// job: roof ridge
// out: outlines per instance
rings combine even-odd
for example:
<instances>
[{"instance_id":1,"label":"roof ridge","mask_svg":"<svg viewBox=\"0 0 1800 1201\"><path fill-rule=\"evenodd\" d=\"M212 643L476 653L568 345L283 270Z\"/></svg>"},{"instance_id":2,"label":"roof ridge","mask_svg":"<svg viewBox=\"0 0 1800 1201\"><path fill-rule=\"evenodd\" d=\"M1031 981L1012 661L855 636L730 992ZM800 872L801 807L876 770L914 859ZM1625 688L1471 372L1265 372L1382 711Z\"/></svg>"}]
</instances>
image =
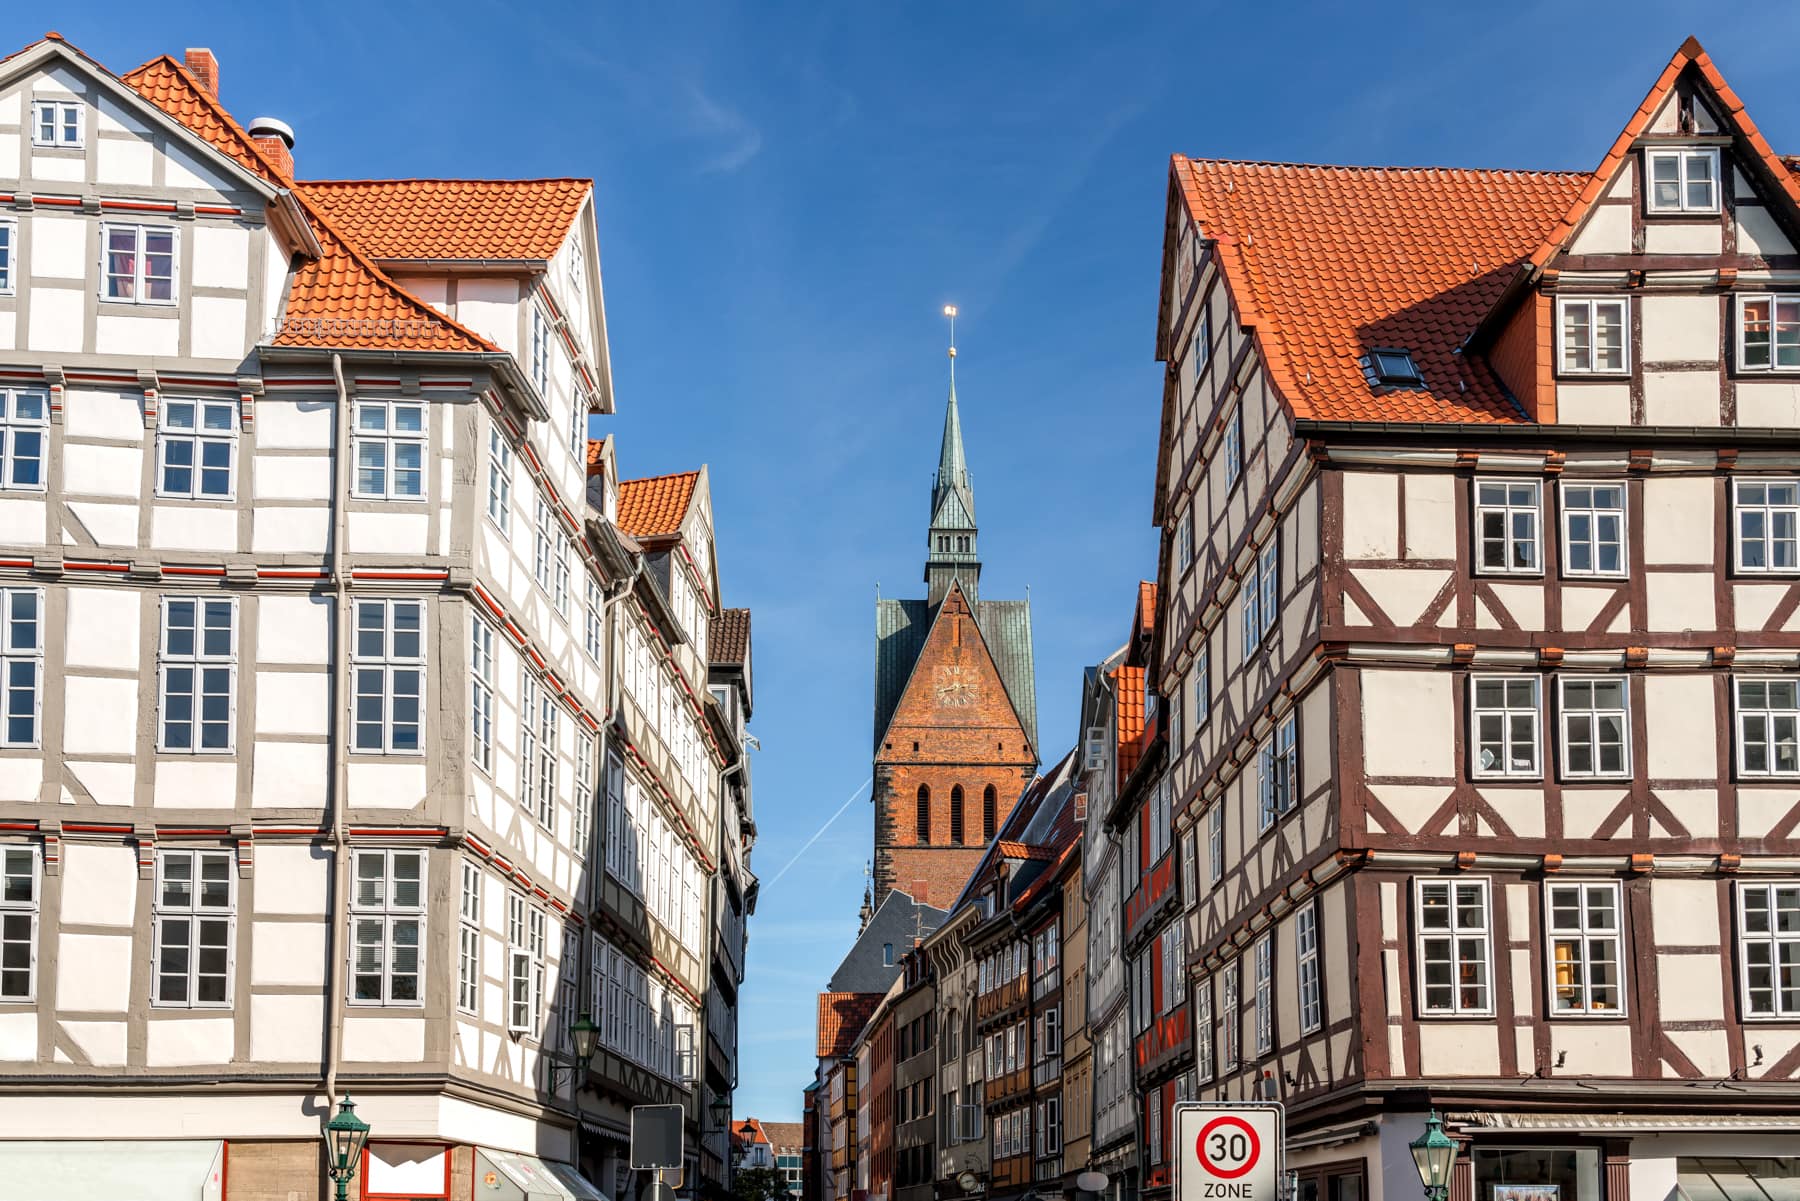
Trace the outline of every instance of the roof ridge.
<instances>
[{"instance_id":1,"label":"roof ridge","mask_svg":"<svg viewBox=\"0 0 1800 1201\"><path fill-rule=\"evenodd\" d=\"M1436 164L1403 165L1395 164L1353 164L1261 159L1241 159L1222 157L1194 156L1176 153L1176 157L1192 165L1211 165L1361 172L1451 172L1475 175L1513 175L1553 177L1586 176L1592 173L1583 170L1498 167L1473 167Z\"/></svg>"},{"instance_id":2,"label":"roof ridge","mask_svg":"<svg viewBox=\"0 0 1800 1201\"><path fill-rule=\"evenodd\" d=\"M682 471L670 472L654 476L638 477L619 481L620 486L637 483L647 483L690 476L697 476L701 469L697 468Z\"/></svg>"},{"instance_id":3,"label":"roof ridge","mask_svg":"<svg viewBox=\"0 0 1800 1201\"><path fill-rule=\"evenodd\" d=\"M306 186L337 186L426 183L495 184L572 183L591 187L595 184L591 177L558 176L508 178L484 177L411 176L407 177L349 177L295 180Z\"/></svg>"}]
</instances>

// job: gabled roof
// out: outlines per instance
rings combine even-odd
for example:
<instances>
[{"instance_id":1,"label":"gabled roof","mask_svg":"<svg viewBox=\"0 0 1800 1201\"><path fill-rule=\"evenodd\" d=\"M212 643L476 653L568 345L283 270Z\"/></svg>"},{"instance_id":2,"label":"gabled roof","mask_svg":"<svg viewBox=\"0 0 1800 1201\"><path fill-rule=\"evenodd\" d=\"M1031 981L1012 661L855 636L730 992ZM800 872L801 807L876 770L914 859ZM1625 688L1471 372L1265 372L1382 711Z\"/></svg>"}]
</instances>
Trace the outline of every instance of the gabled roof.
<instances>
[{"instance_id":1,"label":"gabled roof","mask_svg":"<svg viewBox=\"0 0 1800 1201\"><path fill-rule=\"evenodd\" d=\"M700 471L690 471L654 477L621 481L619 487L617 524L622 531L636 538L656 538L677 535L691 504Z\"/></svg>"},{"instance_id":2,"label":"gabled roof","mask_svg":"<svg viewBox=\"0 0 1800 1201\"><path fill-rule=\"evenodd\" d=\"M816 1055L822 1058L842 1058L850 1054L862 1030L879 1005L885 994L877 992L862 993L828 992L819 994L818 1001Z\"/></svg>"},{"instance_id":3,"label":"gabled roof","mask_svg":"<svg viewBox=\"0 0 1800 1201\"><path fill-rule=\"evenodd\" d=\"M593 187L590 180L564 179L472 180L412 179L304 181L300 186L310 201L371 256L379 260L511 260L551 258L563 244Z\"/></svg>"},{"instance_id":4,"label":"gabled roof","mask_svg":"<svg viewBox=\"0 0 1800 1201\"><path fill-rule=\"evenodd\" d=\"M879 749L939 610L924 599L883 599L877 600L874 747ZM981 600L970 604L971 615L1034 750L1037 746L1034 662L1029 601Z\"/></svg>"},{"instance_id":5,"label":"gabled roof","mask_svg":"<svg viewBox=\"0 0 1800 1201\"><path fill-rule=\"evenodd\" d=\"M1116 753L1117 763L1116 778L1121 784L1132 773L1141 757L1146 716L1145 673L1143 667L1122 665L1111 672L1115 699Z\"/></svg>"},{"instance_id":6,"label":"gabled roof","mask_svg":"<svg viewBox=\"0 0 1800 1201\"><path fill-rule=\"evenodd\" d=\"M743 664L750 649L751 611L747 608L727 608L721 610L719 617L712 625L709 645L711 661L715 663L732 664Z\"/></svg>"}]
</instances>

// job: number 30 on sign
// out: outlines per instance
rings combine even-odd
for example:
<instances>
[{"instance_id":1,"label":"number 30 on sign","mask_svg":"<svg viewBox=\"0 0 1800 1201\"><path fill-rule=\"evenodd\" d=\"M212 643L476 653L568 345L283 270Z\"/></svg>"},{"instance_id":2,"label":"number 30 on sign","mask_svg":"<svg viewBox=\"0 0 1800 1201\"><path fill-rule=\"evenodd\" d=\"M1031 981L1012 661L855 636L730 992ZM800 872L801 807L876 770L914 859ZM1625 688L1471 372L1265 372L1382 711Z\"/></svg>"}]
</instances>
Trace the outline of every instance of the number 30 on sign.
<instances>
[{"instance_id":1,"label":"number 30 on sign","mask_svg":"<svg viewBox=\"0 0 1800 1201\"><path fill-rule=\"evenodd\" d=\"M1284 1113L1279 1103L1187 1103L1175 1108L1174 1180L1176 1201L1278 1201L1283 1161Z\"/></svg>"}]
</instances>

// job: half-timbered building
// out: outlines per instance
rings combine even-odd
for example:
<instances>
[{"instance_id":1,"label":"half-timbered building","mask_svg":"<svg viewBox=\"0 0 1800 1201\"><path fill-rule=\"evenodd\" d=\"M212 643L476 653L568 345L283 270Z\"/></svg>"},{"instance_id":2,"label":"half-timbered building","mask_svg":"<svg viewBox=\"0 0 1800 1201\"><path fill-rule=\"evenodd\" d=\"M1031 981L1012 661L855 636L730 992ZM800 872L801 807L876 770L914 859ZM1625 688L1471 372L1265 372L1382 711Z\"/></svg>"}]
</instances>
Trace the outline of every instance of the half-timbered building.
<instances>
[{"instance_id":1,"label":"half-timbered building","mask_svg":"<svg viewBox=\"0 0 1800 1201\"><path fill-rule=\"evenodd\" d=\"M1587 1198L1719 1196L1718 1171L1785 1176L1800 1145L1800 877L1794 872L1800 788L1800 185L1697 42L1670 60L1592 173L1305 166L1173 158L1157 347L1167 365L1155 510L1163 535L1153 688L1167 699L1166 749L1176 836L1158 854L1192 856L1197 903L1186 927L1198 1096L1284 1099L1302 1199L1413 1198L1419 1185L1405 1146L1434 1106L1464 1147L1452 1197L1485 1201L1502 1182Z\"/></svg>"}]
</instances>

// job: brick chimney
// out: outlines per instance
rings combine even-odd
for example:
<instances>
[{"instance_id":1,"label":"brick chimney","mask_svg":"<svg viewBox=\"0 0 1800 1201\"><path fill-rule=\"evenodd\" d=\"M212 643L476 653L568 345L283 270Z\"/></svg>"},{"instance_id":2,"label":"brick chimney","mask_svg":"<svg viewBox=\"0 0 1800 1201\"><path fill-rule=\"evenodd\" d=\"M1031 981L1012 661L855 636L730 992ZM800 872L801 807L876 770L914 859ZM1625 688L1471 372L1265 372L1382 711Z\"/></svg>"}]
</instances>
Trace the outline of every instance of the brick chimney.
<instances>
[{"instance_id":1,"label":"brick chimney","mask_svg":"<svg viewBox=\"0 0 1800 1201\"><path fill-rule=\"evenodd\" d=\"M292 152L295 137L292 128L278 119L264 116L255 118L248 124L247 131L262 152L290 179L294 176L294 162Z\"/></svg>"},{"instance_id":2,"label":"brick chimney","mask_svg":"<svg viewBox=\"0 0 1800 1201\"><path fill-rule=\"evenodd\" d=\"M198 80L204 88L214 99L218 99L219 68L217 58L209 48L188 48L185 52L185 66Z\"/></svg>"}]
</instances>

